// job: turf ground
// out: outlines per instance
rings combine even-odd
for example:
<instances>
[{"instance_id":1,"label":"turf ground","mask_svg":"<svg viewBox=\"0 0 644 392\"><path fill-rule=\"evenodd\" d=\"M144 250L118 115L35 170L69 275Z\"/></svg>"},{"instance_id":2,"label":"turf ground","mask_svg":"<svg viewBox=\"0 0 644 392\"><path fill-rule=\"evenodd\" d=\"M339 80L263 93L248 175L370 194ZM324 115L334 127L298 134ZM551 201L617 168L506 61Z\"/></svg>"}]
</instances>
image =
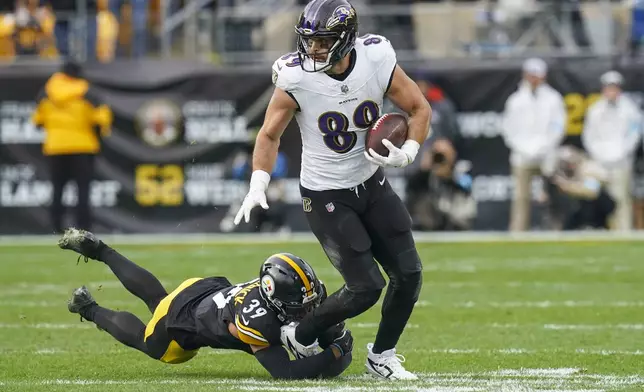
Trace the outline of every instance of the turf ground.
<instances>
[{"instance_id":1,"label":"turf ground","mask_svg":"<svg viewBox=\"0 0 644 392\"><path fill-rule=\"evenodd\" d=\"M347 323L355 337L354 362L342 377L333 381L273 382L252 356L242 353L203 349L196 358L182 365L164 365L115 342L110 336L67 312L66 301L72 289L86 283L101 305L134 312L147 322L149 315L143 304L125 291L104 265L94 262L77 265L75 255L52 246L0 246L0 391L68 391L72 390L147 391L330 391L545 391L644 391L644 242L498 243L418 244L424 263L424 283L421 298L397 349L407 357L406 367L420 375L420 380L409 384L375 382L364 376L365 346L375 335L380 305ZM252 279L265 256L278 251L291 251L309 260L332 291L341 286L341 279L323 255L317 244L199 244L115 246L123 253L158 276L169 290L188 277L225 274L233 282Z\"/></svg>"}]
</instances>

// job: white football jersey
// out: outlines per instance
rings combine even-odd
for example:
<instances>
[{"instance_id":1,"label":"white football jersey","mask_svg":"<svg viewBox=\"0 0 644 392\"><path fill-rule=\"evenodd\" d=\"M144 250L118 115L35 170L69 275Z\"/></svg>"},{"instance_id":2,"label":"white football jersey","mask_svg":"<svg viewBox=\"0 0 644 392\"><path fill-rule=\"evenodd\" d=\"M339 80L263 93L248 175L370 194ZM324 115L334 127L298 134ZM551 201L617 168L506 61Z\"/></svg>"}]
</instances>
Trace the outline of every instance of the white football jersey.
<instances>
[{"instance_id":1,"label":"white football jersey","mask_svg":"<svg viewBox=\"0 0 644 392\"><path fill-rule=\"evenodd\" d=\"M383 99L391 81L396 64L396 53L387 38L376 35L367 35L356 39L354 65L344 80L338 80L323 72L315 73L307 73L300 67L297 53L286 54L273 64L273 84L288 93L298 102L299 109L295 116L300 129L302 141L302 155L300 179L302 187L315 191L352 188L370 178L377 171L377 166L369 162L364 155L366 133L371 126L382 114Z\"/></svg>"}]
</instances>

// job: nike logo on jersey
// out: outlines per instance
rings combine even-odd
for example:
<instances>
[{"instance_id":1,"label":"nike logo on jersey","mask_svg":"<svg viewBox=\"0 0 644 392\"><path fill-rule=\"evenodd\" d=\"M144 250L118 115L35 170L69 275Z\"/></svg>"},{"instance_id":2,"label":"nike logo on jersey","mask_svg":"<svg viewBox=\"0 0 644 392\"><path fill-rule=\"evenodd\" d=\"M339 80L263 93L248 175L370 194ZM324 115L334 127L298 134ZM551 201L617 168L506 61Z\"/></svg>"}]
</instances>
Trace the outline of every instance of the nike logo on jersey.
<instances>
[{"instance_id":1,"label":"nike logo on jersey","mask_svg":"<svg viewBox=\"0 0 644 392\"><path fill-rule=\"evenodd\" d=\"M277 64L277 67L280 72L282 70L282 66L279 64Z\"/></svg>"},{"instance_id":2,"label":"nike logo on jersey","mask_svg":"<svg viewBox=\"0 0 644 392\"><path fill-rule=\"evenodd\" d=\"M242 315L241 314L241 318L244 324L247 325L249 324L249 321L245 319L246 318Z\"/></svg>"},{"instance_id":3,"label":"nike logo on jersey","mask_svg":"<svg viewBox=\"0 0 644 392\"><path fill-rule=\"evenodd\" d=\"M380 179L379 181L378 181L381 186L385 184L384 183L386 179L384 176L381 181Z\"/></svg>"}]
</instances>

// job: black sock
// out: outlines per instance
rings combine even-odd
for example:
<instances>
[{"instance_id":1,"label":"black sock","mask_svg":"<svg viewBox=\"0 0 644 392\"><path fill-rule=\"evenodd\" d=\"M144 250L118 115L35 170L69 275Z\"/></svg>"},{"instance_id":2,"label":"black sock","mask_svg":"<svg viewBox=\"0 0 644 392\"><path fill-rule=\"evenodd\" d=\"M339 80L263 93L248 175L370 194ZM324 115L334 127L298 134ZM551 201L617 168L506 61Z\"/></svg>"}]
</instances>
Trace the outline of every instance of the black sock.
<instances>
[{"instance_id":1,"label":"black sock","mask_svg":"<svg viewBox=\"0 0 644 392\"><path fill-rule=\"evenodd\" d=\"M145 302L152 313L160 301L168 294L157 278L150 272L139 266L107 245L103 245L99 250L98 259L108 265L114 274L128 291Z\"/></svg>"},{"instance_id":2,"label":"black sock","mask_svg":"<svg viewBox=\"0 0 644 392\"><path fill-rule=\"evenodd\" d=\"M134 348L147 354L146 346L144 341L145 325L139 318L129 312L115 311L102 307L96 304L93 304L84 308L80 312L81 316L86 319L95 323L98 327L107 332L118 341L130 347Z\"/></svg>"},{"instance_id":3,"label":"black sock","mask_svg":"<svg viewBox=\"0 0 644 392\"><path fill-rule=\"evenodd\" d=\"M395 347L406 326L414 307L415 302L409 300L408 295L401 290L396 290L394 286L390 283L383 302L382 315L374 345L372 350L374 354L379 354Z\"/></svg>"}]
</instances>

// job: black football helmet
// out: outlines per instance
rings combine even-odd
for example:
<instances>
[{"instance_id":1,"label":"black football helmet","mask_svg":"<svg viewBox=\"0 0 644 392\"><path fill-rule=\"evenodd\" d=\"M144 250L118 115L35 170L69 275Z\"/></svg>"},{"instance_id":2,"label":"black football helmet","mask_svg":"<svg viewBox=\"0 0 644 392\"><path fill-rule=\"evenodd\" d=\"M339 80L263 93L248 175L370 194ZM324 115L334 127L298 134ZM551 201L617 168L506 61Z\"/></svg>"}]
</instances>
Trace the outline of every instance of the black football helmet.
<instances>
[{"instance_id":1,"label":"black football helmet","mask_svg":"<svg viewBox=\"0 0 644 392\"><path fill-rule=\"evenodd\" d=\"M280 253L271 256L265 260L260 269L260 294L271 309L275 311L282 322L287 323L299 320L320 304L323 296L322 284L316 276L311 266L301 258L288 253Z\"/></svg>"},{"instance_id":2,"label":"black football helmet","mask_svg":"<svg viewBox=\"0 0 644 392\"><path fill-rule=\"evenodd\" d=\"M329 69L347 55L354 48L358 31L358 25L357 14L353 6L346 0L312 0L305 8L300 17L295 28L297 36L297 47L301 68L307 72L321 72ZM321 62L312 57L309 51L310 47L309 40L314 39L326 39L335 40L326 53L326 61ZM320 55L325 53L317 53Z\"/></svg>"}]
</instances>

